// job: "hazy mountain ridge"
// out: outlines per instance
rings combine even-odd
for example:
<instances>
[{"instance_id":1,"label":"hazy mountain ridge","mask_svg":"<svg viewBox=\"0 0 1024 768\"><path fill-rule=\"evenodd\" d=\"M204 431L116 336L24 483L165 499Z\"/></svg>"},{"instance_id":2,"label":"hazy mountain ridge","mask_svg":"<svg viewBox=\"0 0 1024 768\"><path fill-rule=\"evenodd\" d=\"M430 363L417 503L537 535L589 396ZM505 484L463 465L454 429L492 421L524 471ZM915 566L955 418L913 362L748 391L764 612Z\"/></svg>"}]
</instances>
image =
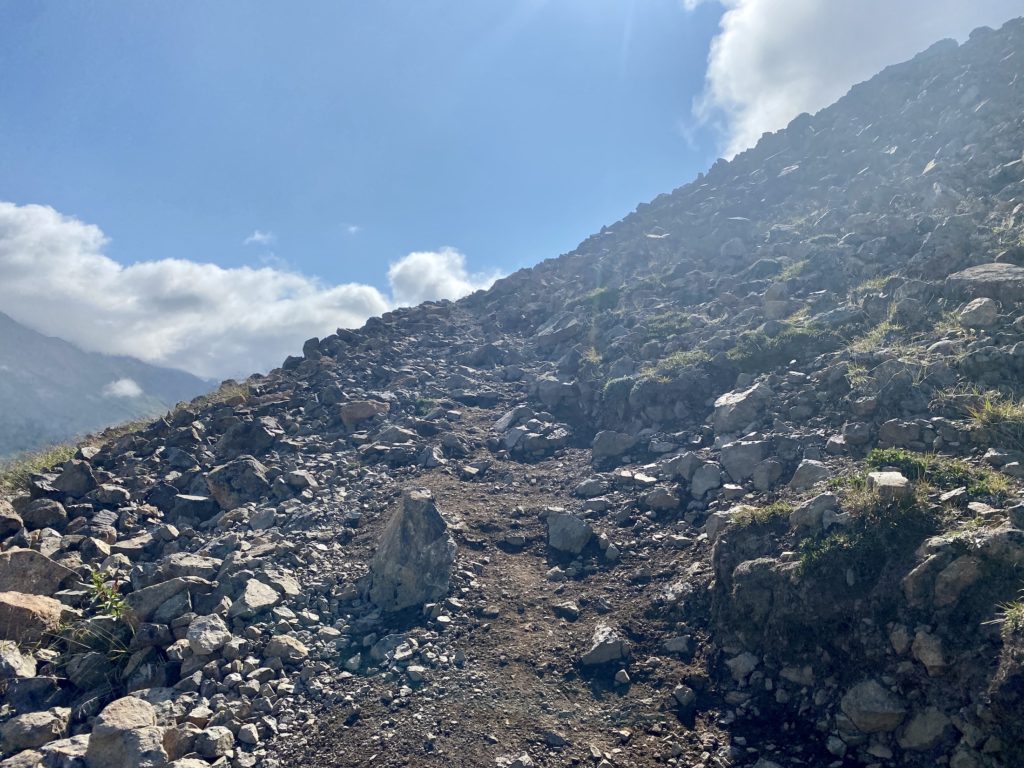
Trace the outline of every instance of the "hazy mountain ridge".
<instances>
[{"instance_id":1,"label":"hazy mountain ridge","mask_svg":"<svg viewBox=\"0 0 1024 768\"><path fill-rule=\"evenodd\" d=\"M213 384L182 371L154 366L133 358L86 352L59 338L45 336L22 325L0 311L0 457L70 439L104 427L162 413L181 401L188 400L213 388Z\"/></svg>"}]
</instances>

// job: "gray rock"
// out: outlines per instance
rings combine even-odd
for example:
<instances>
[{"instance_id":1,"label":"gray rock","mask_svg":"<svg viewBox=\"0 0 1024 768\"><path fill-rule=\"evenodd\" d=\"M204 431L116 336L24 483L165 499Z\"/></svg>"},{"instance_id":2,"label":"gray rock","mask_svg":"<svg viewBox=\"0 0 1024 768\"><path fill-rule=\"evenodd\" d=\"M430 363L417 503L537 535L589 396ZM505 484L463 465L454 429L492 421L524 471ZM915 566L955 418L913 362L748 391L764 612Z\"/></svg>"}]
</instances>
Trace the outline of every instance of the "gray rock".
<instances>
[{"instance_id":1,"label":"gray rock","mask_svg":"<svg viewBox=\"0 0 1024 768\"><path fill-rule=\"evenodd\" d=\"M950 718L934 707L930 707L915 714L899 734L897 741L901 748L913 751L930 751L940 744L951 728L951 722Z\"/></svg>"},{"instance_id":2,"label":"gray rock","mask_svg":"<svg viewBox=\"0 0 1024 768\"><path fill-rule=\"evenodd\" d=\"M905 718L907 710L902 700L897 697L875 680L867 680L855 686L842 697L840 705L842 710L850 719L858 730L864 733L891 732L895 730Z\"/></svg>"},{"instance_id":3,"label":"gray rock","mask_svg":"<svg viewBox=\"0 0 1024 768\"><path fill-rule=\"evenodd\" d=\"M22 511L21 515L26 529L37 530L45 528L52 528L61 531L67 522L67 513L62 504L51 499L41 498L33 501Z\"/></svg>"},{"instance_id":4,"label":"gray rock","mask_svg":"<svg viewBox=\"0 0 1024 768\"><path fill-rule=\"evenodd\" d=\"M63 737L67 730L71 712L70 708L58 707L46 711L21 714L9 720L0 727L0 753L10 753L39 747L49 742Z\"/></svg>"},{"instance_id":5,"label":"gray rock","mask_svg":"<svg viewBox=\"0 0 1024 768\"><path fill-rule=\"evenodd\" d=\"M770 389L763 384L757 384L747 389L730 392L719 397L714 403L713 426L717 434L724 434L734 433L764 418L772 394Z\"/></svg>"},{"instance_id":6,"label":"gray rock","mask_svg":"<svg viewBox=\"0 0 1024 768\"><path fill-rule=\"evenodd\" d=\"M400 506L389 521L371 563L367 591L370 601L385 611L393 612L439 599L448 592L451 572L457 548L448 531L448 524L439 512L430 491L423 489L407 489L403 492Z\"/></svg>"},{"instance_id":7,"label":"gray rock","mask_svg":"<svg viewBox=\"0 0 1024 768\"><path fill-rule=\"evenodd\" d=\"M278 658L287 663L298 663L306 659L309 654L307 647L296 638L290 635L278 635L269 641L264 651L264 657L269 658Z\"/></svg>"},{"instance_id":8,"label":"gray rock","mask_svg":"<svg viewBox=\"0 0 1024 768\"><path fill-rule=\"evenodd\" d=\"M629 658L630 653L630 645L628 641L622 638L616 630L606 624L599 624L594 631L589 649L582 655L580 660L583 665L590 666L595 666Z\"/></svg>"},{"instance_id":9,"label":"gray rock","mask_svg":"<svg viewBox=\"0 0 1024 768\"><path fill-rule=\"evenodd\" d=\"M196 734L195 741L195 751L201 756L209 760L213 760L223 756L233 749L235 739L231 730L223 726L212 726Z\"/></svg>"},{"instance_id":10,"label":"gray rock","mask_svg":"<svg viewBox=\"0 0 1024 768\"><path fill-rule=\"evenodd\" d=\"M266 476L267 468L252 456L242 456L212 470L207 476L206 480L210 493L223 510L230 510L241 506L249 501L256 501L269 495L271 486Z\"/></svg>"},{"instance_id":11,"label":"gray rock","mask_svg":"<svg viewBox=\"0 0 1024 768\"><path fill-rule=\"evenodd\" d=\"M21 643L31 643L57 631L66 608L61 602L46 596L7 591L0 593L0 640L11 640Z\"/></svg>"},{"instance_id":12,"label":"gray rock","mask_svg":"<svg viewBox=\"0 0 1024 768\"><path fill-rule=\"evenodd\" d=\"M967 328L986 329L995 325L999 316L999 304L991 298L978 298L971 301L960 310L959 317L960 324Z\"/></svg>"},{"instance_id":13,"label":"gray rock","mask_svg":"<svg viewBox=\"0 0 1024 768\"><path fill-rule=\"evenodd\" d=\"M193 653L197 656L207 656L213 654L225 645L233 636L222 618L216 615L199 616L190 623L186 634L186 638Z\"/></svg>"},{"instance_id":14,"label":"gray rock","mask_svg":"<svg viewBox=\"0 0 1024 768\"><path fill-rule=\"evenodd\" d=\"M85 461L72 459L65 464L62 474L52 483L56 489L73 498L82 498L95 489L97 485L91 465Z\"/></svg>"},{"instance_id":15,"label":"gray rock","mask_svg":"<svg viewBox=\"0 0 1024 768\"><path fill-rule=\"evenodd\" d=\"M697 468L692 477L690 487L691 495L696 499L702 499L708 491L721 487L723 482L721 469L718 464L710 462L703 464Z\"/></svg>"},{"instance_id":16,"label":"gray rock","mask_svg":"<svg viewBox=\"0 0 1024 768\"><path fill-rule=\"evenodd\" d=\"M767 457L768 449L768 443L763 441L736 441L723 446L721 450L720 462L722 466L734 482L741 483L752 477L758 465Z\"/></svg>"},{"instance_id":17,"label":"gray rock","mask_svg":"<svg viewBox=\"0 0 1024 768\"><path fill-rule=\"evenodd\" d=\"M899 472L894 471L869 472L867 486L869 491L877 493L879 497L885 500L900 500L909 498L913 493L913 487L910 481Z\"/></svg>"},{"instance_id":18,"label":"gray rock","mask_svg":"<svg viewBox=\"0 0 1024 768\"><path fill-rule=\"evenodd\" d=\"M574 515L561 512L552 512L547 515L548 543L553 549L571 554L580 554L589 542L593 535L593 530L589 524Z\"/></svg>"},{"instance_id":19,"label":"gray rock","mask_svg":"<svg viewBox=\"0 0 1024 768\"><path fill-rule=\"evenodd\" d=\"M604 464L625 454L635 446L637 441L632 435L608 430L597 432L591 446L593 463L597 465Z\"/></svg>"},{"instance_id":20,"label":"gray rock","mask_svg":"<svg viewBox=\"0 0 1024 768\"><path fill-rule=\"evenodd\" d=\"M24 652L14 642L3 639L0 643L0 681L16 678L30 678L36 675L36 660L30 653Z\"/></svg>"},{"instance_id":21,"label":"gray rock","mask_svg":"<svg viewBox=\"0 0 1024 768\"><path fill-rule=\"evenodd\" d=\"M946 283L951 292L968 297L984 297L1012 303L1024 300L1024 268L1010 263L989 263L969 267L948 277Z\"/></svg>"},{"instance_id":22,"label":"gray rock","mask_svg":"<svg viewBox=\"0 0 1024 768\"><path fill-rule=\"evenodd\" d=\"M827 466L820 461L805 459L798 466L790 482L790 487L799 490L809 489L815 485L828 479L830 475Z\"/></svg>"},{"instance_id":23,"label":"gray rock","mask_svg":"<svg viewBox=\"0 0 1024 768\"><path fill-rule=\"evenodd\" d=\"M86 755L87 768L137 768L148 760L149 764L162 765L167 762L167 755L163 748L163 729L156 727L157 715L153 705L136 697L128 696L113 701L102 710L94 722Z\"/></svg>"},{"instance_id":24,"label":"gray rock","mask_svg":"<svg viewBox=\"0 0 1024 768\"><path fill-rule=\"evenodd\" d=\"M251 618L275 606L280 600L280 594L272 587L254 578L247 581L242 594L233 601L228 611L228 618L241 618L246 619Z\"/></svg>"},{"instance_id":25,"label":"gray rock","mask_svg":"<svg viewBox=\"0 0 1024 768\"><path fill-rule=\"evenodd\" d=\"M16 548L0 554L0 591L8 591L51 596L69 582L77 580L76 573L34 550Z\"/></svg>"}]
</instances>

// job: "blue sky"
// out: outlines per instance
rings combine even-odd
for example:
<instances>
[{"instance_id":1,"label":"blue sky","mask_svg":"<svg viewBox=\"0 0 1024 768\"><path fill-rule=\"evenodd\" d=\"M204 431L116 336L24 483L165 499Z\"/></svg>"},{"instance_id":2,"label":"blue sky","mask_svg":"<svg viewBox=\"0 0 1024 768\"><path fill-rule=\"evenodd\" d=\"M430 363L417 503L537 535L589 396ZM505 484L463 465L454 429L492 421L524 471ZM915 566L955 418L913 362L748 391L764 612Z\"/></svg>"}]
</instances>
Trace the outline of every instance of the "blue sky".
<instances>
[{"instance_id":1,"label":"blue sky","mask_svg":"<svg viewBox=\"0 0 1024 768\"><path fill-rule=\"evenodd\" d=\"M558 255L650 199L692 180L717 158L740 152L803 111L816 111L889 64L905 60L944 36L963 40L976 25L996 26L1023 11L1022 0L558 0L359 0L140 2L136 0L0 0L0 309L21 323L95 351L127 355L217 378L268 370L299 349L304 339L361 323L394 307L465 295L516 269Z\"/></svg>"},{"instance_id":2,"label":"blue sky","mask_svg":"<svg viewBox=\"0 0 1024 768\"><path fill-rule=\"evenodd\" d=\"M179 257L231 266L258 263L269 252L291 267L331 282L357 281L386 287L386 265L410 252L452 246L466 254L470 268L510 271L565 251L643 202L690 179L715 159L715 139L700 127L688 138L693 98L702 90L708 47L723 9L710 5L688 14L677 0L384 1L380 2L0 3L0 200L43 204L101 227L111 241L105 252L120 262ZM243 241L255 230L274 234L269 248Z\"/></svg>"}]
</instances>

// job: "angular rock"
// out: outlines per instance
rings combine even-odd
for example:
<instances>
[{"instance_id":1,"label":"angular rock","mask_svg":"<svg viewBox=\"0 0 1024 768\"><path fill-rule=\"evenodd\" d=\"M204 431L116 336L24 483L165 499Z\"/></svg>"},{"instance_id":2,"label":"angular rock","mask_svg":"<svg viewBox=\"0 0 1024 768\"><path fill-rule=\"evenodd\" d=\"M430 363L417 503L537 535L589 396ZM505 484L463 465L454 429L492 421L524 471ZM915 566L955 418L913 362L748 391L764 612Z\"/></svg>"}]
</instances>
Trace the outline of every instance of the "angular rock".
<instances>
[{"instance_id":1,"label":"angular rock","mask_svg":"<svg viewBox=\"0 0 1024 768\"><path fill-rule=\"evenodd\" d=\"M946 281L947 287L953 292L970 298L983 297L1012 303L1024 300L1024 268L1010 263L988 263L970 267L949 276Z\"/></svg>"},{"instance_id":2,"label":"angular rock","mask_svg":"<svg viewBox=\"0 0 1024 768\"><path fill-rule=\"evenodd\" d=\"M280 594L272 587L256 579L249 579L246 583L242 594L233 601L228 611L228 618L241 618L246 619L254 617L276 605L280 600Z\"/></svg>"},{"instance_id":3,"label":"angular rock","mask_svg":"<svg viewBox=\"0 0 1024 768\"><path fill-rule=\"evenodd\" d=\"M631 435L614 431L606 430L597 433L592 443L592 458L595 465L607 463L611 459L616 459L632 449L636 444L637 440Z\"/></svg>"},{"instance_id":4,"label":"angular rock","mask_svg":"<svg viewBox=\"0 0 1024 768\"><path fill-rule=\"evenodd\" d=\"M348 402L341 406L340 413L342 421L346 428L351 429L368 420L378 415L385 414L390 411L390 404L385 402L366 400Z\"/></svg>"},{"instance_id":5,"label":"angular rock","mask_svg":"<svg viewBox=\"0 0 1024 768\"><path fill-rule=\"evenodd\" d=\"M879 472L869 472L867 482L868 491L876 492L881 499L891 501L908 499L913 493L913 487L910 481L899 472L895 471L881 471Z\"/></svg>"},{"instance_id":6,"label":"angular rock","mask_svg":"<svg viewBox=\"0 0 1024 768\"><path fill-rule=\"evenodd\" d=\"M907 711L904 703L876 680L867 680L855 686L843 696L840 705L842 710L862 733L890 732L896 729L904 719Z\"/></svg>"},{"instance_id":7,"label":"angular rock","mask_svg":"<svg viewBox=\"0 0 1024 768\"><path fill-rule=\"evenodd\" d=\"M0 591L8 591L51 596L66 584L77 579L76 573L34 550L17 548L0 553Z\"/></svg>"},{"instance_id":8,"label":"angular rock","mask_svg":"<svg viewBox=\"0 0 1024 768\"><path fill-rule=\"evenodd\" d=\"M30 678L35 676L37 667L35 658L30 653L22 651L14 641L4 640L0 642L0 681L16 678Z\"/></svg>"},{"instance_id":9,"label":"angular rock","mask_svg":"<svg viewBox=\"0 0 1024 768\"><path fill-rule=\"evenodd\" d=\"M128 696L113 701L102 710L95 720L86 755L87 768L138 768L146 759L158 765L162 765L168 760L162 745L162 729L157 728L157 715L153 705L139 698Z\"/></svg>"},{"instance_id":10,"label":"angular rock","mask_svg":"<svg viewBox=\"0 0 1024 768\"><path fill-rule=\"evenodd\" d=\"M223 510L231 510L241 506L250 501L256 501L270 494L271 485L266 476L267 468L252 456L242 456L212 470L207 476L206 481L211 494Z\"/></svg>"},{"instance_id":11,"label":"angular rock","mask_svg":"<svg viewBox=\"0 0 1024 768\"><path fill-rule=\"evenodd\" d=\"M719 397L714 403L713 426L716 433L723 434L734 433L763 418L772 394L770 389L763 384L757 384L747 389L730 392Z\"/></svg>"},{"instance_id":12,"label":"angular rock","mask_svg":"<svg viewBox=\"0 0 1024 768\"><path fill-rule=\"evenodd\" d=\"M613 628L604 624L599 624L594 631L589 649L581 657L580 662L586 666L595 666L626 659L630 656L630 644Z\"/></svg>"},{"instance_id":13,"label":"angular rock","mask_svg":"<svg viewBox=\"0 0 1024 768\"><path fill-rule=\"evenodd\" d=\"M805 490L815 485L828 479L830 473L826 465L819 461L814 460L804 459L798 466L790 483L790 487L799 490Z\"/></svg>"},{"instance_id":14,"label":"angular rock","mask_svg":"<svg viewBox=\"0 0 1024 768\"><path fill-rule=\"evenodd\" d=\"M593 529L588 523L571 514L559 512L552 512L547 515L548 542L549 546L556 550L576 555L580 554L589 542L593 535Z\"/></svg>"},{"instance_id":15,"label":"angular rock","mask_svg":"<svg viewBox=\"0 0 1024 768\"><path fill-rule=\"evenodd\" d=\"M186 635L189 647L196 656L207 656L213 654L225 645L232 638L232 634L223 620L217 615L199 616L190 623Z\"/></svg>"},{"instance_id":16,"label":"angular rock","mask_svg":"<svg viewBox=\"0 0 1024 768\"><path fill-rule=\"evenodd\" d=\"M0 640L11 640L21 643L32 643L58 630L65 608L61 602L46 596L7 591L0 593Z\"/></svg>"},{"instance_id":17,"label":"angular rock","mask_svg":"<svg viewBox=\"0 0 1024 768\"><path fill-rule=\"evenodd\" d=\"M21 515L26 529L37 530L45 528L63 529L67 522L67 514L63 505L52 499L41 498L33 501L22 511Z\"/></svg>"},{"instance_id":18,"label":"angular rock","mask_svg":"<svg viewBox=\"0 0 1024 768\"><path fill-rule=\"evenodd\" d=\"M86 461L73 459L65 463L63 471L59 477L53 482L53 486L66 495L77 499L85 496L98 486L91 465Z\"/></svg>"},{"instance_id":19,"label":"angular rock","mask_svg":"<svg viewBox=\"0 0 1024 768\"><path fill-rule=\"evenodd\" d=\"M407 489L403 492L400 506L390 519L370 565L367 593L369 600L383 610L393 612L435 600L447 594L456 551L455 543L449 534L447 523L438 511L430 491L423 489Z\"/></svg>"},{"instance_id":20,"label":"angular rock","mask_svg":"<svg viewBox=\"0 0 1024 768\"><path fill-rule=\"evenodd\" d=\"M271 639L264 650L264 656L268 658L279 658L286 663L299 663L308 657L308 649L301 641L290 635L279 635Z\"/></svg>"},{"instance_id":21,"label":"angular rock","mask_svg":"<svg viewBox=\"0 0 1024 768\"><path fill-rule=\"evenodd\" d=\"M42 712L34 712L18 715L0 726L0 753L10 753L39 747L49 742L62 737L67 731L71 712L68 708L59 707Z\"/></svg>"}]
</instances>

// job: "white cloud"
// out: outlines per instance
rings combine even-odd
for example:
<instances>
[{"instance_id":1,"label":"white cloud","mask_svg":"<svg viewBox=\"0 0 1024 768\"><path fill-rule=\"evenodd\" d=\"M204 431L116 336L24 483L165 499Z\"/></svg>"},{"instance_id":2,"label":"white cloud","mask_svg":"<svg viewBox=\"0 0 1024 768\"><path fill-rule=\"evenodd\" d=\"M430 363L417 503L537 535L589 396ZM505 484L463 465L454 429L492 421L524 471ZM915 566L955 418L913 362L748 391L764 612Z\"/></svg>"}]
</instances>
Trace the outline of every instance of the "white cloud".
<instances>
[{"instance_id":1,"label":"white cloud","mask_svg":"<svg viewBox=\"0 0 1024 768\"><path fill-rule=\"evenodd\" d=\"M272 245L275 241L275 235L271 232L257 229L247 236L243 242L243 245L248 245L253 244L267 246Z\"/></svg>"},{"instance_id":2,"label":"white cloud","mask_svg":"<svg viewBox=\"0 0 1024 768\"><path fill-rule=\"evenodd\" d=\"M940 39L952 37L962 41L975 26L997 26L1022 12L1021 0L720 0L726 9L710 51L704 92L694 110L700 119L718 124L724 134L727 157L755 144L762 132L780 129L801 112L814 112L838 99L853 85L867 79L886 66L907 59ZM708 0L682 0L689 10Z\"/></svg>"},{"instance_id":3,"label":"white cloud","mask_svg":"<svg viewBox=\"0 0 1024 768\"><path fill-rule=\"evenodd\" d=\"M357 224L352 224L350 223L345 225L346 230L348 234L353 235L358 234L363 229Z\"/></svg>"},{"instance_id":4,"label":"white cloud","mask_svg":"<svg viewBox=\"0 0 1024 768\"><path fill-rule=\"evenodd\" d=\"M111 382L103 388L102 393L103 397L130 398L140 397L143 393L142 389L132 378L123 378Z\"/></svg>"},{"instance_id":5,"label":"white cloud","mask_svg":"<svg viewBox=\"0 0 1024 768\"><path fill-rule=\"evenodd\" d=\"M272 266L231 268L179 259L146 260L125 266L103 254L107 240L100 229L43 206L0 202L0 309L18 321L44 333L61 337L88 350L134 356L150 362L181 368L206 377L242 376L277 366L308 337L329 334L339 327L359 327L367 318L401 305L428 299L460 297L493 280L466 274L464 256L453 250L411 254L390 266L393 299L371 285L354 283L332 286L296 272Z\"/></svg>"},{"instance_id":6,"label":"white cloud","mask_svg":"<svg viewBox=\"0 0 1024 768\"><path fill-rule=\"evenodd\" d=\"M499 275L495 274L469 274L466 269L465 256L452 248L443 248L436 252L413 252L391 265L388 271L388 279L391 286L394 301L399 305L415 305L425 301L445 298L458 299L479 289L489 287Z\"/></svg>"}]
</instances>

